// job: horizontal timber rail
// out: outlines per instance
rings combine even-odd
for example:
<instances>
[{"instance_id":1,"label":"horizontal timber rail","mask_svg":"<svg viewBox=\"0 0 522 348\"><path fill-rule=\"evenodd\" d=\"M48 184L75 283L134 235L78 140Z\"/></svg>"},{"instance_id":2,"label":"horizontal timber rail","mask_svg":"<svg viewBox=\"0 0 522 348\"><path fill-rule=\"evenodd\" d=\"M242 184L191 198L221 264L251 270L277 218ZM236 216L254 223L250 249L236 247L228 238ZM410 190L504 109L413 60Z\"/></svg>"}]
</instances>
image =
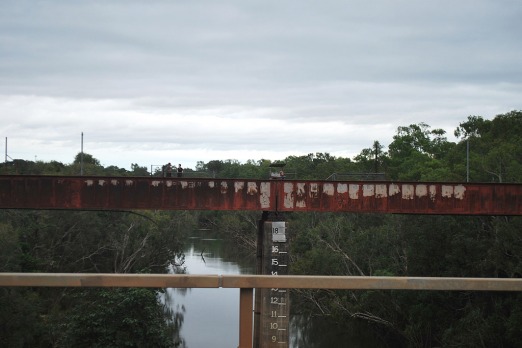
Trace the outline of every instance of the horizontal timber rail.
<instances>
[{"instance_id":1,"label":"horizontal timber rail","mask_svg":"<svg viewBox=\"0 0 522 348\"><path fill-rule=\"evenodd\" d=\"M437 182L341 181L222 179L193 178L133 177L66 176L3 175L0 178L0 209L61 209L84 210L215 210L300 211L418 214L480 215L522 215L522 184L504 184Z\"/></svg>"},{"instance_id":2,"label":"horizontal timber rail","mask_svg":"<svg viewBox=\"0 0 522 348\"><path fill-rule=\"evenodd\" d=\"M383 290L387 289L400 290L442 290L465 291L522 291L522 278L457 278L419 277L338 276L322 276L280 275L276 277L271 275L196 275L174 274L110 274L54 273L0 273L0 287L121 287L144 288L280 288L303 289L333 289L356 290Z\"/></svg>"},{"instance_id":3,"label":"horizontal timber rail","mask_svg":"<svg viewBox=\"0 0 522 348\"><path fill-rule=\"evenodd\" d=\"M279 276L275 277L270 275L186 275L144 274L111 274L9 273L0 273L0 286L5 287L133 287L160 288L240 288L239 309L239 348L251 348L253 341L253 314L254 288L317 289L374 290L384 290L388 289L401 290L504 291L522 291L522 279L507 278L443 278L421 277L374 277L332 276Z\"/></svg>"}]
</instances>

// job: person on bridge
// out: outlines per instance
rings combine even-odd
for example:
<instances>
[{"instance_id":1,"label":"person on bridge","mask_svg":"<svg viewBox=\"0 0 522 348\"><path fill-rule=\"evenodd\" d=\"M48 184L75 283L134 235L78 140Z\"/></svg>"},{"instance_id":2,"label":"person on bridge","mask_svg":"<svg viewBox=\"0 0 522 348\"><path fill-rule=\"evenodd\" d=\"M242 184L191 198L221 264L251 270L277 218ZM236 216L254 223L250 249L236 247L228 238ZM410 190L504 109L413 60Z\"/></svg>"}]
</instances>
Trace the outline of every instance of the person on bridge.
<instances>
[{"instance_id":1,"label":"person on bridge","mask_svg":"<svg viewBox=\"0 0 522 348\"><path fill-rule=\"evenodd\" d=\"M172 166L170 162L166 165L166 175L167 177L171 177L172 175Z\"/></svg>"},{"instance_id":2,"label":"person on bridge","mask_svg":"<svg viewBox=\"0 0 522 348\"><path fill-rule=\"evenodd\" d=\"M183 169L181 165L182 164L179 164L177 170L177 177L180 177L178 178L182 177Z\"/></svg>"}]
</instances>

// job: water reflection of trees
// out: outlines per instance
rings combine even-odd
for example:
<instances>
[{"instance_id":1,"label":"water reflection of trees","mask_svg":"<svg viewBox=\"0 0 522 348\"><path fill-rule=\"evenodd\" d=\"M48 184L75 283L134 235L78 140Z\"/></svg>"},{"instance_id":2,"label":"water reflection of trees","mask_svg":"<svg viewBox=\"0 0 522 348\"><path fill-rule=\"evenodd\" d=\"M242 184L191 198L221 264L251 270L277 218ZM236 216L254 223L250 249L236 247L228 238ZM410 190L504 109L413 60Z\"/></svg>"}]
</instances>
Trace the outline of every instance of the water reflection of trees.
<instances>
[{"instance_id":1,"label":"water reflection of trees","mask_svg":"<svg viewBox=\"0 0 522 348\"><path fill-rule=\"evenodd\" d=\"M176 347L186 347L185 341L180 333L184 320L186 309L184 305L180 305L175 303L175 296L173 296L173 292L169 290L188 290L186 289L166 289L163 293L163 310L165 314L165 320L169 328L169 331L172 338Z\"/></svg>"},{"instance_id":2,"label":"water reflection of trees","mask_svg":"<svg viewBox=\"0 0 522 348\"><path fill-rule=\"evenodd\" d=\"M331 317L319 316L310 316L295 314L291 316L290 324L291 336L291 348L311 348L336 347L371 348L388 347L384 337L380 337L377 333L372 331L366 324L354 321L346 322L340 322Z\"/></svg>"},{"instance_id":3,"label":"water reflection of trees","mask_svg":"<svg viewBox=\"0 0 522 348\"><path fill-rule=\"evenodd\" d=\"M216 233L222 238L234 242L226 247L233 255L238 252L241 254L250 255L255 253L256 249L258 222L261 217L261 212L243 211L227 211L225 212L216 212L204 214L200 217L200 222L202 226L207 228Z\"/></svg>"}]
</instances>

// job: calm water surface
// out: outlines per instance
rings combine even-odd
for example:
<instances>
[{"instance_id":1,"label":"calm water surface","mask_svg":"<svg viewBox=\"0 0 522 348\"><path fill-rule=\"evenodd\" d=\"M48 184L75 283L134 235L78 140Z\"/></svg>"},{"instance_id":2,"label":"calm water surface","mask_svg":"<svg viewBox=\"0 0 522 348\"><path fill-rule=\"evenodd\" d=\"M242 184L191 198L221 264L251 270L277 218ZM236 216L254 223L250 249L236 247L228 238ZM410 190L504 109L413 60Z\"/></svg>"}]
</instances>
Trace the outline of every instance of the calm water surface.
<instances>
[{"instance_id":1,"label":"calm water surface","mask_svg":"<svg viewBox=\"0 0 522 348\"><path fill-rule=\"evenodd\" d=\"M184 319L180 334L187 348L209 347L224 348L237 347L239 330L239 289L207 289L194 288L190 289L168 289L171 308L175 311L184 311ZM185 249L185 265L187 274L255 274L255 255L241 256L239 251L234 249L231 245L210 231L199 230L194 232L189 239Z\"/></svg>"},{"instance_id":2,"label":"calm water surface","mask_svg":"<svg viewBox=\"0 0 522 348\"><path fill-rule=\"evenodd\" d=\"M239 326L239 289L194 289L167 289L166 300L173 311L183 313L184 318L180 334L186 347L191 348L209 347L218 348L233 348L238 346ZM206 230L200 230L194 232L186 244L185 253L186 274L255 274L255 254L245 255L233 242L219 237L216 233ZM290 336L291 347L310 348L316 348L350 347L355 348L378 347L383 346L379 340L367 334L361 334L360 328L354 328L348 331L333 324L320 320L314 322L300 323L299 318L290 316L292 322Z\"/></svg>"}]
</instances>

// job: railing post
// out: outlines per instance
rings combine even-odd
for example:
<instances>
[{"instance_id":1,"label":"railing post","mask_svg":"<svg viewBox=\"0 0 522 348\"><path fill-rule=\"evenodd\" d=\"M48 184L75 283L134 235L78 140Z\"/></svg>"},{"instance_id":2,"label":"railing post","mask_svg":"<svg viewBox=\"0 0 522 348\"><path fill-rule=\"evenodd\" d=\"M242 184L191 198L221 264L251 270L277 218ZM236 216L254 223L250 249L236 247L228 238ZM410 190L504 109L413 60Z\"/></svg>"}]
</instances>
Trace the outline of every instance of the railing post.
<instances>
[{"instance_id":1,"label":"railing post","mask_svg":"<svg viewBox=\"0 0 522 348\"><path fill-rule=\"evenodd\" d=\"M240 302L239 325L239 348L252 348L253 330L253 288L240 288Z\"/></svg>"}]
</instances>

